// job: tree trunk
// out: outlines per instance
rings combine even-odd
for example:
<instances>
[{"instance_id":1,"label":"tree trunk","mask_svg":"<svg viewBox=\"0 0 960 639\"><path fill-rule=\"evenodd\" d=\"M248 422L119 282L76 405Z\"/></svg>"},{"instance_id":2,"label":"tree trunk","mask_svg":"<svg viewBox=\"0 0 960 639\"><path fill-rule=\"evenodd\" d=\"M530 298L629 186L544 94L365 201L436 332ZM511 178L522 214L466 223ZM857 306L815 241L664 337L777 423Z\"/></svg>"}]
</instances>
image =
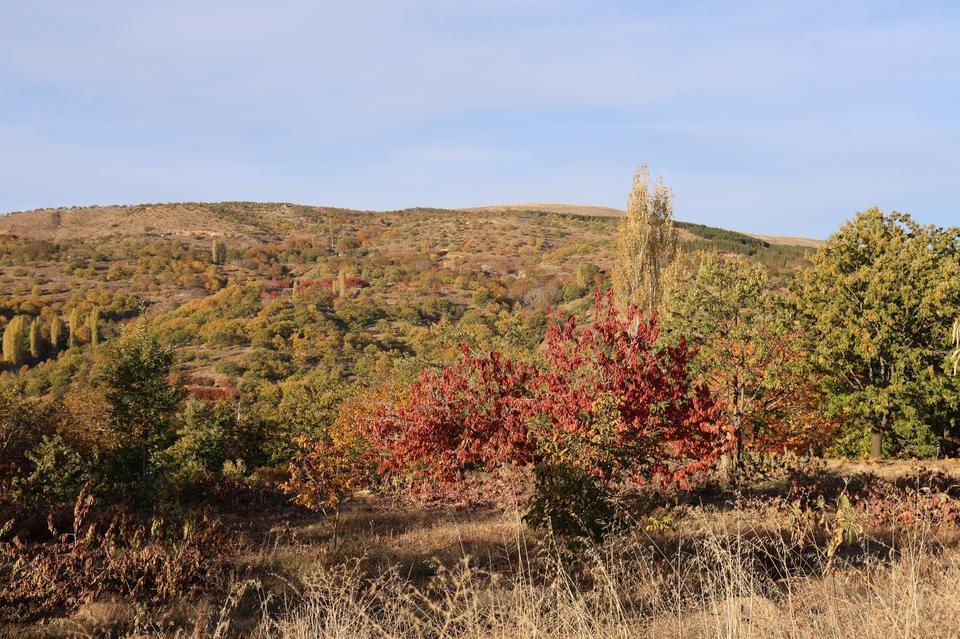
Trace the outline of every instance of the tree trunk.
<instances>
[{"instance_id":1,"label":"tree trunk","mask_svg":"<svg viewBox=\"0 0 960 639\"><path fill-rule=\"evenodd\" d=\"M882 457L882 440L883 432L885 429L887 419L885 416L882 422L873 421L871 425L871 430L870 453L872 460L879 461Z\"/></svg>"}]
</instances>

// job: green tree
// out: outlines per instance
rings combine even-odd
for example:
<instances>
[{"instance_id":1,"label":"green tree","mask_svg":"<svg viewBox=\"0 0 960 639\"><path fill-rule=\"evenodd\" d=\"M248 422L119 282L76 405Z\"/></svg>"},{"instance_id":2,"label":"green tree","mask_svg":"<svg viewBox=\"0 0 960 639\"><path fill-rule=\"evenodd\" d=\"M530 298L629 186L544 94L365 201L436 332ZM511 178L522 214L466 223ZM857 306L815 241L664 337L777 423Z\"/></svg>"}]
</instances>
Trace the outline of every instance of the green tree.
<instances>
[{"instance_id":1,"label":"green tree","mask_svg":"<svg viewBox=\"0 0 960 639\"><path fill-rule=\"evenodd\" d=\"M36 316L30 325L28 343L29 341L29 350L31 358L35 361L39 360L43 354L43 341L41 331L41 327L40 318Z\"/></svg>"},{"instance_id":2,"label":"green tree","mask_svg":"<svg viewBox=\"0 0 960 639\"><path fill-rule=\"evenodd\" d=\"M165 453L181 471L204 471L218 472L222 470L224 463L237 457L240 452L238 447L233 440L239 431L236 409L225 401L214 404L191 398L185 402L181 417L181 422L175 444Z\"/></svg>"},{"instance_id":3,"label":"green tree","mask_svg":"<svg viewBox=\"0 0 960 639\"><path fill-rule=\"evenodd\" d=\"M18 367L25 363L29 352L28 347L28 329L30 320L28 316L24 315L18 315L11 319L4 331L2 347L4 359L11 364Z\"/></svg>"},{"instance_id":4,"label":"green tree","mask_svg":"<svg viewBox=\"0 0 960 639\"><path fill-rule=\"evenodd\" d=\"M918 225L908 214L884 213L873 207L842 226L814 255L812 267L801 272L797 284L797 301L815 337L816 359L830 383L833 408L842 413L847 424L845 441L847 452L868 451L874 459L880 458L886 449L928 454L935 445L931 425L923 420L951 402L951 379L945 373L944 345L948 343L948 324L960 307L960 229Z\"/></svg>"},{"instance_id":5,"label":"green tree","mask_svg":"<svg viewBox=\"0 0 960 639\"><path fill-rule=\"evenodd\" d=\"M576 273L576 285L580 288L586 290L591 288L597 285L597 281L601 275L601 271L595 264L589 263L584 263L579 266Z\"/></svg>"},{"instance_id":6,"label":"green tree","mask_svg":"<svg viewBox=\"0 0 960 639\"><path fill-rule=\"evenodd\" d=\"M149 489L160 465L158 453L170 446L175 434L174 419L183 397L183 388L170 380L174 357L172 350L161 346L154 336L149 333L144 322L140 320L131 331L129 326L120 339L115 341L109 353L105 372L106 398L110 408L110 429L116 445L109 474L119 490L138 489L141 499L150 495Z\"/></svg>"},{"instance_id":7,"label":"green tree","mask_svg":"<svg viewBox=\"0 0 960 639\"><path fill-rule=\"evenodd\" d=\"M643 164L635 173L625 216L621 221L618 232L613 283L618 303L623 310L633 303L652 314L658 307L662 293L662 274L676 257L678 246L678 234L673 222L672 192L658 179L651 194L649 190L649 169Z\"/></svg>"},{"instance_id":8,"label":"green tree","mask_svg":"<svg viewBox=\"0 0 960 639\"><path fill-rule=\"evenodd\" d=\"M806 356L789 308L771 288L768 271L764 266L742 256L702 252L692 256L691 265L675 269L666 290L663 314L663 325L667 333L696 347L695 365L721 399L735 438L732 466L737 469L744 448L800 448L809 445L815 420L802 419L804 432L797 432L793 417L807 408L810 393L805 392L812 372L805 370Z\"/></svg>"}]
</instances>

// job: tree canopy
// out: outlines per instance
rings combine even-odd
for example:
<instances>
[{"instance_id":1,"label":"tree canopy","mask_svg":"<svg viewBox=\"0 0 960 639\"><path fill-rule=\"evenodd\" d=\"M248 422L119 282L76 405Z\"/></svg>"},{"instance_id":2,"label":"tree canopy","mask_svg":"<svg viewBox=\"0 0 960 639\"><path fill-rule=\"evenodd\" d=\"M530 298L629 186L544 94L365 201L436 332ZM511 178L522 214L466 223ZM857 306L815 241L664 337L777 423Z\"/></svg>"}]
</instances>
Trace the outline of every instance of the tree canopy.
<instances>
[{"instance_id":1,"label":"tree canopy","mask_svg":"<svg viewBox=\"0 0 960 639\"><path fill-rule=\"evenodd\" d=\"M909 215L895 212L886 214L875 207L858 214L843 226L814 254L812 266L799 272L796 301L814 335L814 362L826 373L832 393L832 409L842 414L848 425L842 445L850 453L866 452L868 440L871 457L902 450L927 455L935 445L936 417L945 403L956 402L956 384L945 372L950 322L960 308L960 229L918 225Z\"/></svg>"}]
</instances>

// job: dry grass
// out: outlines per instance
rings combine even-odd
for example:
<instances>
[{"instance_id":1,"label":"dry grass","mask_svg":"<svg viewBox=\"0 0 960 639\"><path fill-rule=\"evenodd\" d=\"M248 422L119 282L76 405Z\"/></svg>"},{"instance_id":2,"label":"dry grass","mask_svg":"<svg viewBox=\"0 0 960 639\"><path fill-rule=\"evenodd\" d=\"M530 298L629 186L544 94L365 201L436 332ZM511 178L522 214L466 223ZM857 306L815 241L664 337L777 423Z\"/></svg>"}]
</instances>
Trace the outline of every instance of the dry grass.
<instances>
[{"instance_id":1,"label":"dry grass","mask_svg":"<svg viewBox=\"0 0 960 639\"><path fill-rule=\"evenodd\" d=\"M733 535L710 533L670 551L639 538L620 537L603 546L585 550L575 562L560 549L533 557L521 537L515 550L519 568L508 575L487 571L467 556L450 568L441 568L429 582L417 585L395 569L369 579L357 561L318 569L305 576L305 588L296 600L288 602L280 614L261 622L257 636L280 639L394 637L507 638L688 637L952 637L960 626L960 553L948 551L927 531L917 531L894 553L841 564L832 563L820 552L803 558L791 542L756 535L746 527Z\"/></svg>"},{"instance_id":2,"label":"dry grass","mask_svg":"<svg viewBox=\"0 0 960 639\"><path fill-rule=\"evenodd\" d=\"M783 493L747 497L721 493L705 504L693 500L648 512L599 545L570 547L525 527L517 509L467 511L416 509L371 497L354 504L340 517L338 546L332 544L330 520L317 516L291 520L277 518L272 528L266 523L258 545L233 561L234 581L230 591L182 601L158 610L130 602L94 602L61 619L18 633L19 637L253 637L257 639L342 639L428 637L437 639L691 637L817 638L960 637L960 522L917 507L909 523L877 522L875 504L856 498L848 505L832 489L839 477L832 474L819 492L827 500L802 503ZM881 466L829 465L847 476L863 470L880 471L908 484L922 480L916 465L888 464ZM890 507L922 503L938 489L913 491ZM942 485L954 485L956 466L945 462L936 465Z\"/></svg>"}]
</instances>

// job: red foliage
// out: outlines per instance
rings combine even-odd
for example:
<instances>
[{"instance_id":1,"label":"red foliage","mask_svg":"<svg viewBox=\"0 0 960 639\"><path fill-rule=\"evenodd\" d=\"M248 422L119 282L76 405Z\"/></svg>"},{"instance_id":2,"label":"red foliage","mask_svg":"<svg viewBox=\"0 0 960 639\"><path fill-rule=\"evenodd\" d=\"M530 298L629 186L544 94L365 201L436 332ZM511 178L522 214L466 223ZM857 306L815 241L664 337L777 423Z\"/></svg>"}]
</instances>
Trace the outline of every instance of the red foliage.
<instances>
[{"instance_id":1,"label":"red foliage","mask_svg":"<svg viewBox=\"0 0 960 639\"><path fill-rule=\"evenodd\" d=\"M658 474L663 481L683 484L689 474L712 464L726 447L729 440L721 405L705 386L694 385L688 370L690 352L683 346L659 348L655 317L644 322L633 308L625 319L617 315L611 297L597 296L595 325L588 329L578 329L573 318L562 318L547 331L546 368L542 370L521 362L513 362L496 352L475 356L464 346L461 362L437 371L426 371L411 387L408 399L400 405L381 410L366 426L369 437L384 455L382 466L385 471L411 470L419 477L451 481L476 468L488 470L507 464L523 466L545 462L574 464L605 481L629 476L643 480Z\"/></svg>"},{"instance_id":2,"label":"red foliage","mask_svg":"<svg viewBox=\"0 0 960 639\"><path fill-rule=\"evenodd\" d=\"M240 394L236 389L223 387L199 386L188 386L184 388L188 394L197 399L210 402L215 402L236 397Z\"/></svg>"},{"instance_id":3,"label":"red foliage","mask_svg":"<svg viewBox=\"0 0 960 639\"><path fill-rule=\"evenodd\" d=\"M172 384L180 384L188 394L198 399L206 401L214 402L239 396L239 392L233 388L217 386L216 380L210 377L198 375L187 372L177 372L170 375L169 379Z\"/></svg>"},{"instance_id":4,"label":"red foliage","mask_svg":"<svg viewBox=\"0 0 960 639\"><path fill-rule=\"evenodd\" d=\"M473 355L464 344L462 361L438 371L427 371L411 386L408 398L396 407L384 410L367 424L368 434L379 450L384 451L383 469L395 471L412 467L417 473L446 481L454 480L466 469L477 466L490 469L505 463L527 464L532 460L536 443L528 435L526 423L535 405L531 387L537 373L534 368L523 363L515 363L495 352L485 355Z\"/></svg>"},{"instance_id":5,"label":"red foliage","mask_svg":"<svg viewBox=\"0 0 960 639\"><path fill-rule=\"evenodd\" d=\"M549 328L546 336L548 369L539 376L539 413L548 418L550 426L544 435L556 446L572 439L578 455L588 454L587 471L606 479L632 474L637 479L657 475L683 484L691 473L707 468L717 459L729 442L720 400L704 385L695 384L688 369L692 355L684 343L660 349L656 316L644 319L635 306L623 317L619 315L609 293L605 299L597 292L594 325L578 331L574 317L562 317Z\"/></svg>"}]
</instances>

